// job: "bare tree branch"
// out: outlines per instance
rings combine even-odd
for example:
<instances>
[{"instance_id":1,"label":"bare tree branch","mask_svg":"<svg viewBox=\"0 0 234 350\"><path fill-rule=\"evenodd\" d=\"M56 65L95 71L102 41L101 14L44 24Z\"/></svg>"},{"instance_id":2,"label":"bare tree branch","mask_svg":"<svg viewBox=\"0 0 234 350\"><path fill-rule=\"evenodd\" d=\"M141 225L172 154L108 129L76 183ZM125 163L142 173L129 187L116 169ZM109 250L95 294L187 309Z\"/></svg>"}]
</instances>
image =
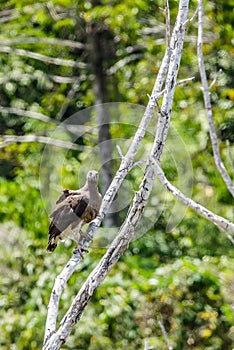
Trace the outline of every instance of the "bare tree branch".
<instances>
[{"instance_id":1,"label":"bare tree branch","mask_svg":"<svg viewBox=\"0 0 234 350\"><path fill-rule=\"evenodd\" d=\"M218 142L217 134L215 128L210 97L210 92L207 80L204 61L202 48L203 46L203 22L204 14L203 5L203 1L199 0L198 11L198 34L197 49L198 61L201 79L202 85L202 89L204 100L205 107L209 125L209 129L210 135L213 151L215 163L230 193L234 196L234 185L221 159Z\"/></svg>"},{"instance_id":2,"label":"bare tree branch","mask_svg":"<svg viewBox=\"0 0 234 350\"><path fill-rule=\"evenodd\" d=\"M182 49L184 36L184 31L183 24L187 18L188 8L188 1L182 0L180 2L177 20L172 36L171 47L172 52L166 85L166 90L163 101L164 124L164 128L160 127L161 133L157 132L156 137L140 188L140 190L135 194L133 202L126 219L121 227L118 235L111 244L106 253L83 285L61 323L57 332L55 334L56 319L51 323L52 328L46 329L45 338L44 349L56 350L65 342L72 329L80 318L83 311L95 290L118 260L119 258L127 248L134 234L136 226L140 219L147 200L153 187L156 174L155 167L152 166L152 159L160 160L168 130L172 103L175 85L178 72ZM154 96L156 88L161 88L164 79L158 80L155 84L153 92L148 104L140 125L128 152L122 161L119 169L104 197L99 216L90 224L88 233L91 240L94 233L104 216L106 211L132 163L141 141L145 133L148 123L154 112L156 102ZM65 284L62 278L58 292L54 287L51 295L50 304L51 308L57 309L57 305L59 297L58 293L64 288ZM158 150L158 146L162 142L162 146ZM86 245L90 241L86 239ZM48 322L47 327L51 327ZM162 71L166 71L164 67Z\"/></svg>"},{"instance_id":3,"label":"bare tree branch","mask_svg":"<svg viewBox=\"0 0 234 350\"><path fill-rule=\"evenodd\" d=\"M170 15L167 13L169 10L168 2L166 1L165 6L166 4L166 51L162 61L154 87L153 92L153 94L151 94L151 98L156 99L158 99L159 94L161 93L162 87L165 81L165 77L166 77L170 60L171 55L170 46L169 34L168 29L169 31L169 25L168 21L170 21ZM161 88L159 89L158 90L158 85Z\"/></svg>"},{"instance_id":4,"label":"bare tree branch","mask_svg":"<svg viewBox=\"0 0 234 350\"><path fill-rule=\"evenodd\" d=\"M35 119L47 123L55 124L57 126L71 133L76 133L77 136L82 134L85 132L90 132L92 129L92 127L84 125L79 125L79 126L67 124L65 123L61 123L55 119L47 117L46 115L37 112L24 110L17 108L0 106L0 113L5 114L13 114L28 118ZM6 146L15 142L36 142L47 143L47 139L49 144L53 144L53 138L46 138L43 136L32 135L18 136L8 135L1 136L6 140L0 144L0 149ZM74 144L70 142L71 143L66 143L65 147L61 142L61 147L69 148L69 145L73 145L73 149L81 150L84 146L79 146ZM57 146L60 141L54 139Z\"/></svg>"},{"instance_id":5,"label":"bare tree branch","mask_svg":"<svg viewBox=\"0 0 234 350\"><path fill-rule=\"evenodd\" d=\"M46 6L48 9L52 18L53 18L53 20L57 21L65 17L63 16L61 16L56 10L54 5L52 1L48 1L47 3L46 1Z\"/></svg>"},{"instance_id":6,"label":"bare tree branch","mask_svg":"<svg viewBox=\"0 0 234 350\"><path fill-rule=\"evenodd\" d=\"M5 10L0 11L0 18L3 17L8 16L12 14L13 11L14 13L14 9L9 8L7 9L3 9Z\"/></svg>"},{"instance_id":7,"label":"bare tree branch","mask_svg":"<svg viewBox=\"0 0 234 350\"><path fill-rule=\"evenodd\" d=\"M33 37L17 37L17 38L0 41L3 46L9 46L17 44L47 44L59 46L75 48L80 49L82 49L86 46L82 43L70 40L58 39L59 38Z\"/></svg>"},{"instance_id":8,"label":"bare tree branch","mask_svg":"<svg viewBox=\"0 0 234 350\"><path fill-rule=\"evenodd\" d=\"M210 43L215 41L218 37L217 33L213 33L209 32L204 35L204 38L203 42L206 43ZM197 36L193 35L188 35L186 36L185 37L185 42L193 43L197 43ZM154 41L155 45L165 45L165 38L163 37L155 40ZM151 35L155 33L154 27L152 28L148 28L148 33L145 33ZM191 21L186 21L185 25L186 24L190 22Z\"/></svg>"},{"instance_id":9,"label":"bare tree branch","mask_svg":"<svg viewBox=\"0 0 234 350\"><path fill-rule=\"evenodd\" d=\"M195 77L191 77L189 78L183 79L178 81L176 84L176 86L182 85L193 81L195 80ZM159 98L163 96L166 90L165 88L164 90L160 91L155 98L156 98L157 101ZM149 97L150 99L150 95L146 95Z\"/></svg>"},{"instance_id":10,"label":"bare tree branch","mask_svg":"<svg viewBox=\"0 0 234 350\"><path fill-rule=\"evenodd\" d=\"M166 177L163 171L160 167L159 163L156 162L155 164L157 176L165 188L177 198L181 201L186 205L194 210L202 216L213 223L226 232L227 231L228 231L234 234L234 223L233 223L226 219L222 217L217 215L201 205L197 203L193 200L187 197L178 189L169 182ZM231 237L233 236L228 235L228 237L233 244L234 244L234 238Z\"/></svg>"},{"instance_id":11,"label":"bare tree branch","mask_svg":"<svg viewBox=\"0 0 234 350\"><path fill-rule=\"evenodd\" d=\"M83 76L82 74L72 86L70 90L69 90L65 101L59 111L56 117L57 120L61 120L66 112L69 105L72 100L79 89L80 87L80 83L85 80L86 80L86 75L84 74Z\"/></svg>"},{"instance_id":12,"label":"bare tree branch","mask_svg":"<svg viewBox=\"0 0 234 350\"><path fill-rule=\"evenodd\" d=\"M26 74L21 74L6 76L0 78L0 84L4 84L9 81L18 81L27 80L31 81L32 80L36 80L40 78L38 77L36 73L34 74L28 74L24 73ZM41 77L43 77L47 78L52 81L59 84L64 83L68 84L75 83L78 79L80 77L74 76L70 77L66 77L54 75L49 75L41 73Z\"/></svg>"},{"instance_id":13,"label":"bare tree branch","mask_svg":"<svg viewBox=\"0 0 234 350\"><path fill-rule=\"evenodd\" d=\"M78 76L66 77L54 75L47 75L51 80L57 83L68 83L66 84L75 83L78 79L79 77Z\"/></svg>"},{"instance_id":14,"label":"bare tree branch","mask_svg":"<svg viewBox=\"0 0 234 350\"><path fill-rule=\"evenodd\" d=\"M234 173L234 161L231 149L230 142L229 140L226 140L226 143L228 151L229 158L231 165L233 173Z\"/></svg>"},{"instance_id":15,"label":"bare tree branch","mask_svg":"<svg viewBox=\"0 0 234 350\"><path fill-rule=\"evenodd\" d=\"M82 69L83 69L87 68L87 64L84 63L71 60L68 60L57 58L52 57L41 54L35 52L22 49L12 48L8 46L0 46L0 52L11 54L16 54L20 56L27 57L41 61L42 61L48 64L52 64L64 66L75 67Z\"/></svg>"},{"instance_id":16,"label":"bare tree branch","mask_svg":"<svg viewBox=\"0 0 234 350\"><path fill-rule=\"evenodd\" d=\"M89 225L89 229L85 237L81 243L85 250L92 241L94 235L104 218L111 204L123 181L126 176L131 169L134 162L134 158L137 153L150 121L154 114L155 108L157 105L154 96L158 95L163 85L166 76L167 68L165 67L169 62L168 50L163 59L151 96L137 131L126 155L122 157L120 166L107 191L103 199L101 208L98 217ZM73 255L63 270L58 276L55 281L49 302L44 341L44 345L43 349L49 349L48 347L51 342L50 339L56 330L56 322L58 311L59 300L68 280L74 271L81 258L78 254Z\"/></svg>"},{"instance_id":17,"label":"bare tree branch","mask_svg":"<svg viewBox=\"0 0 234 350\"><path fill-rule=\"evenodd\" d=\"M171 51L167 48L158 73L152 93L143 116L140 124L131 144L127 153L124 157L121 157L121 164L106 193L103 199L99 215L89 226L86 236L81 243L86 250L92 241L94 235L104 218L111 204L123 181L126 176L131 169L134 163L134 158L137 153L150 121L154 114L155 108L157 106L156 99L160 92L164 83L166 76L170 57L169 52ZM58 276L55 281L49 302L44 341L44 348L46 349L51 336L56 332L56 322L58 311L59 300L68 280L74 271L81 258L78 254L73 255L63 270ZM76 264L73 264L75 260Z\"/></svg>"},{"instance_id":18,"label":"bare tree branch","mask_svg":"<svg viewBox=\"0 0 234 350\"><path fill-rule=\"evenodd\" d=\"M130 62L137 60L143 57L143 54L131 54L133 55L128 55L128 56L120 60L113 65L113 66L109 68L106 72L107 75L112 75L114 74L120 69Z\"/></svg>"},{"instance_id":19,"label":"bare tree branch","mask_svg":"<svg viewBox=\"0 0 234 350\"><path fill-rule=\"evenodd\" d=\"M197 7L192 17L187 19L185 23L183 24L186 25L194 20L198 12L198 7Z\"/></svg>"},{"instance_id":20,"label":"bare tree branch","mask_svg":"<svg viewBox=\"0 0 234 350\"><path fill-rule=\"evenodd\" d=\"M165 0L165 4L166 20L166 47L169 48L170 46L171 35L170 26L170 14L169 1L167 0Z\"/></svg>"},{"instance_id":21,"label":"bare tree branch","mask_svg":"<svg viewBox=\"0 0 234 350\"><path fill-rule=\"evenodd\" d=\"M20 9L12 8L14 9L6 9L2 11L0 11L0 23L10 22L10 21L15 19L18 18L21 14L26 12L27 13L29 9L32 10L32 8L36 10L41 9L44 5L41 3L36 2L34 3L29 4L31 5L27 5Z\"/></svg>"},{"instance_id":22,"label":"bare tree branch","mask_svg":"<svg viewBox=\"0 0 234 350\"><path fill-rule=\"evenodd\" d=\"M162 322L160 321L158 321L158 324L162 332L165 342L167 346L167 349L169 350L173 350L172 346L170 344L168 337L168 335L164 326Z\"/></svg>"},{"instance_id":23,"label":"bare tree branch","mask_svg":"<svg viewBox=\"0 0 234 350\"><path fill-rule=\"evenodd\" d=\"M210 90L214 85L215 84L216 84L218 77L222 72L222 69L218 69L220 70L217 72L215 77L211 83L209 87Z\"/></svg>"},{"instance_id":24,"label":"bare tree branch","mask_svg":"<svg viewBox=\"0 0 234 350\"><path fill-rule=\"evenodd\" d=\"M48 137L36 135L26 135L22 136L10 135L0 135L0 136L3 140L0 144L0 148L3 148L11 144L17 143L32 142L40 142L38 143L48 144L59 147L64 148L75 150L84 150L84 146L77 145L71 142L56 139Z\"/></svg>"},{"instance_id":25,"label":"bare tree branch","mask_svg":"<svg viewBox=\"0 0 234 350\"><path fill-rule=\"evenodd\" d=\"M156 106L156 102L154 98L151 98L147 106L140 124L132 142L126 155L122 157L120 166L112 182L103 199L101 208L98 217L90 224L89 229L84 238L80 243L86 249L92 240L95 232L103 220L114 198L124 179L134 164L134 158L138 150L154 112ZM74 271L81 258L81 257L78 253L73 255L63 270L57 277L55 281L49 302L44 341L44 345L43 349L49 349L52 340L50 340L52 335L56 330L56 322L58 311L58 305L62 293L68 280ZM164 80L161 73L160 80L158 78L153 90L152 95L156 95L162 86Z\"/></svg>"},{"instance_id":26,"label":"bare tree branch","mask_svg":"<svg viewBox=\"0 0 234 350\"><path fill-rule=\"evenodd\" d=\"M32 111L23 110L18 108L8 107L0 106L0 112L9 114L8 113L17 115L19 116L28 117L42 121L48 123L50 123L58 125L59 123L54 119L50 118L45 115L44 114Z\"/></svg>"},{"instance_id":27,"label":"bare tree branch","mask_svg":"<svg viewBox=\"0 0 234 350\"><path fill-rule=\"evenodd\" d=\"M12 9L5 9L7 10L0 11L0 23L5 23L10 21L19 17L20 13L19 12Z\"/></svg>"},{"instance_id":28,"label":"bare tree branch","mask_svg":"<svg viewBox=\"0 0 234 350\"><path fill-rule=\"evenodd\" d=\"M144 350L149 350L149 343L147 338L144 343Z\"/></svg>"}]
</instances>

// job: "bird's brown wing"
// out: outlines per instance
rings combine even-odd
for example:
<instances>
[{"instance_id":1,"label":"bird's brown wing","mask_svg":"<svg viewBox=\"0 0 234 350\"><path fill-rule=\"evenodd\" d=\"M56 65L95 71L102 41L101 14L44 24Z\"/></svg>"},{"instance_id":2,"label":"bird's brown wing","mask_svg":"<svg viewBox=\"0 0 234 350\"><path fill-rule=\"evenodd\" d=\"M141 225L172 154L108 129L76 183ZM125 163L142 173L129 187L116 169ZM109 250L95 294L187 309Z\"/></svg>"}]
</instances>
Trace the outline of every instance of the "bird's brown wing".
<instances>
[{"instance_id":1,"label":"bird's brown wing","mask_svg":"<svg viewBox=\"0 0 234 350\"><path fill-rule=\"evenodd\" d=\"M68 197L70 195L70 191L68 189L64 189L62 192L62 193L58 199L57 198L56 204L58 204L64 201L64 199Z\"/></svg>"},{"instance_id":2,"label":"bird's brown wing","mask_svg":"<svg viewBox=\"0 0 234 350\"><path fill-rule=\"evenodd\" d=\"M52 219L49 228L49 240L47 250L52 251L56 248L58 240L62 232L66 230L71 224L73 228L80 223L83 214L88 204L89 200L88 196L85 194L81 194L80 192L76 192L76 194L71 194L64 199L59 202L54 212L50 216Z\"/></svg>"},{"instance_id":3,"label":"bird's brown wing","mask_svg":"<svg viewBox=\"0 0 234 350\"><path fill-rule=\"evenodd\" d=\"M77 195L82 194L82 191L80 190L76 190L78 191L74 190L64 189L62 192L62 193L56 202L56 204L62 203L66 198L73 195Z\"/></svg>"}]
</instances>

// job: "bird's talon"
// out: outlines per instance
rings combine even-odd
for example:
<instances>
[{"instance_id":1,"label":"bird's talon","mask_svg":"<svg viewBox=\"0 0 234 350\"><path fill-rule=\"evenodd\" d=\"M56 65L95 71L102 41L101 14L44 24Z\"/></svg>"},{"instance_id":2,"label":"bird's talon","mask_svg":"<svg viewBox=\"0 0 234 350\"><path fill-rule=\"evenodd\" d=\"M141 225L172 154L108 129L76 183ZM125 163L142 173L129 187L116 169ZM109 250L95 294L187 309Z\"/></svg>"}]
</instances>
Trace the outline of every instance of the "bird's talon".
<instances>
[{"instance_id":1,"label":"bird's talon","mask_svg":"<svg viewBox=\"0 0 234 350\"><path fill-rule=\"evenodd\" d=\"M89 250L85 248L82 248L82 252L83 250L86 254L87 252L88 254Z\"/></svg>"},{"instance_id":2,"label":"bird's talon","mask_svg":"<svg viewBox=\"0 0 234 350\"><path fill-rule=\"evenodd\" d=\"M79 253L82 259L84 259L83 253L88 253L89 252L87 248L86 250L86 248L77 246L74 250L73 253L75 254Z\"/></svg>"},{"instance_id":3,"label":"bird's talon","mask_svg":"<svg viewBox=\"0 0 234 350\"><path fill-rule=\"evenodd\" d=\"M83 260L84 258L84 257L80 247L79 248L78 246L74 249L73 254L75 254L79 253L79 254Z\"/></svg>"}]
</instances>

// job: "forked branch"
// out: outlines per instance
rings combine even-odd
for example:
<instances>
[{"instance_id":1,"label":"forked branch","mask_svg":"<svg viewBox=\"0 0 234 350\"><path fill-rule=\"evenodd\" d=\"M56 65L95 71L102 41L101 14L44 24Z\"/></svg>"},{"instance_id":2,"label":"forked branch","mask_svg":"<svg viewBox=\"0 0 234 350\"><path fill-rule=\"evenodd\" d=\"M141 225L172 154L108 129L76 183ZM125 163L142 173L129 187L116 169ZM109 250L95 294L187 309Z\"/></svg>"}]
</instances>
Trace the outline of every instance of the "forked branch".
<instances>
[{"instance_id":1,"label":"forked branch","mask_svg":"<svg viewBox=\"0 0 234 350\"><path fill-rule=\"evenodd\" d=\"M57 350L64 343L75 325L79 320L85 308L96 289L104 279L123 253L127 248L132 238L154 184L156 174L155 167L152 166L151 158L160 160L167 135L170 122L170 116L175 87L180 61L184 38L184 30L183 23L186 21L188 12L188 1L182 0L180 2L176 25L172 34L171 45L171 53L167 78L166 83L166 91L163 100L162 107L165 118L159 122L160 130L157 132L155 141L151 152L151 156L148 160L144 176L139 190L134 197L133 203L125 220L118 234L97 266L92 272L78 293L67 313L63 319L57 332L55 331L56 321L53 324L48 322L45 335L45 340L44 349ZM122 160L120 167L109 188L104 197L99 217L94 220L89 227L88 233L91 241L95 231L99 226L109 207L124 178L133 164L136 153L143 138L150 119L154 113L156 102L155 96L161 90L166 74L167 68L163 66L157 79L149 102L139 127L131 145L126 155ZM58 310L59 293L64 287L66 282L61 278L62 285L57 286L59 290L54 286L51 296L50 307ZM167 56L163 63L167 63L169 55L167 49ZM83 243L89 244L89 240ZM157 147L160 143L160 149ZM161 126L164 122L164 127Z\"/></svg>"}]
</instances>

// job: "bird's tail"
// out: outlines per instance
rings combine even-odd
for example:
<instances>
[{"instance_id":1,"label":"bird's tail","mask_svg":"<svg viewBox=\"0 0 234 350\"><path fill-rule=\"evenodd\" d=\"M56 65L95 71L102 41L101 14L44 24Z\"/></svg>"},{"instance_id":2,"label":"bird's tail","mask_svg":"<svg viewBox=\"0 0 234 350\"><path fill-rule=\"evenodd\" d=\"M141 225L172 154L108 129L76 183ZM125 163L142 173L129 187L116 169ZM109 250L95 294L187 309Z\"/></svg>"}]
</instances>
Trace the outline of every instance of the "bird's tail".
<instances>
[{"instance_id":1,"label":"bird's tail","mask_svg":"<svg viewBox=\"0 0 234 350\"><path fill-rule=\"evenodd\" d=\"M60 235L61 232L52 221L50 224L49 229L49 237L48 242L47 251L53 252L57 246L57 245Z\"/></svg>"},{"instance_id":2,"label":"bird's tail","mask_svg":"<svg viewBox=\"0 0 234 350\"><path fill-rule=\"evenodd\" d=\"M57 244L54 238L53 237L49 240L48 245L46 250L50 252L53 252L57 246Z\"/></svg>"}]
</instances>

